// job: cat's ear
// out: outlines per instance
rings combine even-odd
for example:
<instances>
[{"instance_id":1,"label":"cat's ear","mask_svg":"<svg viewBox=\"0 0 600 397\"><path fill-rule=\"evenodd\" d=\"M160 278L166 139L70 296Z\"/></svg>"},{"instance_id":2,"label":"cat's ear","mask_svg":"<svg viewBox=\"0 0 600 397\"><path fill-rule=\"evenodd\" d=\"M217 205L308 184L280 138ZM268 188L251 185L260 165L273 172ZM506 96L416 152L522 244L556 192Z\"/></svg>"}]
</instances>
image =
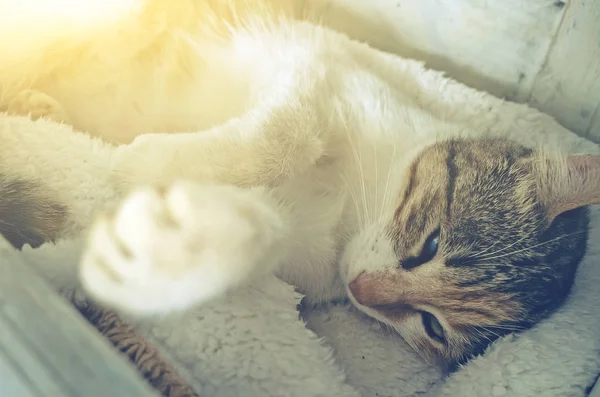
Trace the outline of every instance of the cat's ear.
<instances>
[{"instance_id":1,"label":"cat's ear","mask_svg":"<svg viewBox=\"0 0 600 397\"><path fill-rule=\"evenodd\" d=\"M565 159L552 161L550 166L546 169L542 199L545 203L548 223L550 224L557 216L565 212L584 206L596 204L600 204L600 156L596 155L570 155Z\"/></svg>"}]
</instances>

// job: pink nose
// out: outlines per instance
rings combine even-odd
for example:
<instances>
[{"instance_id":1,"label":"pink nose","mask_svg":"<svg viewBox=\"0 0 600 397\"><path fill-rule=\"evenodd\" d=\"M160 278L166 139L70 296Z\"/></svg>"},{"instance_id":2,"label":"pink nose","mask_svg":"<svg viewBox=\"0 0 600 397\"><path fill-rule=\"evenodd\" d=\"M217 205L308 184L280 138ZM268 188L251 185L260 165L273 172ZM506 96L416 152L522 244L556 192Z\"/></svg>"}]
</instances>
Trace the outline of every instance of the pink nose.
<instances>
[{"instance_id":1,"label":"pink nose","mask_svg":"<svg viewBox=\"0 0 600 397\"><path fill-rule=\"evenodd\" d=\"M368 302L369 289L368 280L365 284L365 272L361 273L350 282L348 286L351 294L358 303L364 305Z\"/></svg>"}]
</instances>

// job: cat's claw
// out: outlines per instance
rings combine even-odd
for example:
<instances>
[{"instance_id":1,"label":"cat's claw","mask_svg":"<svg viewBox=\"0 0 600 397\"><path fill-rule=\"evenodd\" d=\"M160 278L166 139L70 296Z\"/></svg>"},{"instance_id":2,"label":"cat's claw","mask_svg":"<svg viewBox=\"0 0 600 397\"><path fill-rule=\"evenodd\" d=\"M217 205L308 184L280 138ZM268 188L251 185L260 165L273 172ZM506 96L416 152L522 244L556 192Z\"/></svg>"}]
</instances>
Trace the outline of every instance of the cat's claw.
<instances>
[{"instance_id":1,"label":"cat's claw","mask_svg":"<svg viewBox=\"0 0 600 397\"><path fill-rule=\"evenodd\" d=\"M140 190L130 195L116 212L99 220L92 229L89 242L81 264L80 275L85 291L101 303L129 313L143 315L181 310L220 294L237 283L244 274L250 262L258 259L256 249L260 244L257 231L248 215L247 198L242 190L231 187L206 186L189 183L178 183L165 190L153 189Z\"/></svg>"}]
</instances>

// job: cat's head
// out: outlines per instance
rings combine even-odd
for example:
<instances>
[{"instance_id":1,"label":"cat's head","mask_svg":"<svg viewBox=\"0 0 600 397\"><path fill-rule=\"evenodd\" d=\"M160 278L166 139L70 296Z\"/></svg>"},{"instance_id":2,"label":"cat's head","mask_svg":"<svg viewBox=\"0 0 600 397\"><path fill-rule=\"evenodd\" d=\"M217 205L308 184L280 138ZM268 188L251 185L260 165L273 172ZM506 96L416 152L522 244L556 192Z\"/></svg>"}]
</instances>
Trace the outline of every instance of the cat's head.
<instances>
[{"instance_id":1,"label":"cat's head","mask_svg":"<svg viewBox=\"0 0 600 397\"><path fill-rule=\"evenodd\" d=\"M424 149L406 170L395 204L384 221L365 229L349 243L342 261L342 267L351 299L361 310L396 329L410 344L427 359L450 367L480 353L495 339L510 332L527 329L554 311L564 301L572 286L577 266L585 253L589 220L586 205L600 203L600 157L586 155L552 158L510 142L493 139L460 139L435 144Z\"/></svg>"}]
</instances>

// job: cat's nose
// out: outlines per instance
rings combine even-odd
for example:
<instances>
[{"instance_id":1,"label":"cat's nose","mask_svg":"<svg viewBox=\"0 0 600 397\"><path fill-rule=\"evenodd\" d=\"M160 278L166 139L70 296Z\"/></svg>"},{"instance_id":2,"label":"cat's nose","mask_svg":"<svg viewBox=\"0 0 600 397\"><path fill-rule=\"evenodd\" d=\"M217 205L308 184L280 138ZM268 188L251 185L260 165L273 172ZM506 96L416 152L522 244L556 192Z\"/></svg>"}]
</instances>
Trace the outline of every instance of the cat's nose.
<instances>
[{"instance_id":1,"label":"cat's nose","mask_svg":"<svg viewBox=\"0 0 600 397\"><path fill-rule=\"evenodd\" d=\"M369 297L370 293L369 289L369 282L365 282L365 274L366 273L362 272L350 282L348 286L349 290L353 297L359 304L364 305L368 305Z\"/></svg>"}]
</instances>

